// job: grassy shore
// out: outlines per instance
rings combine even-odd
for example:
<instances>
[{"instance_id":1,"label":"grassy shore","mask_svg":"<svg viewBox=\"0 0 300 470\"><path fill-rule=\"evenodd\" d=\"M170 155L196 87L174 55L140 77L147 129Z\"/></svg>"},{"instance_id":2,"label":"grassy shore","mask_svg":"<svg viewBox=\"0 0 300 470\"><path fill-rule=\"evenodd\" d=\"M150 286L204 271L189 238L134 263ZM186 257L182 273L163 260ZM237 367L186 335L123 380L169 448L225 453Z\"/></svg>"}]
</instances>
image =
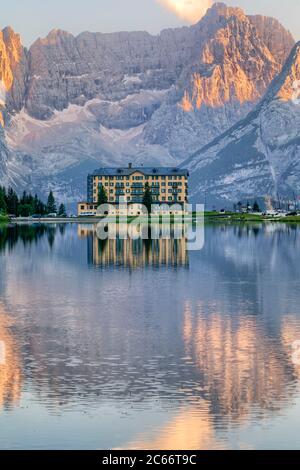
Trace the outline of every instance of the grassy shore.
<instances>
[{"instance_id":1,"label":"grassy shore","mask_svg":"<svg viewBox=\"0 0 300 470\"><path fill-rule=\"evenodd\" d=\"M284 216L280 217L276 216L276 217L272 216L256 214L246 213L247 214L227 213L222 214L211 212L205 212L205 220L216 221L222 221L245 222L266 222L273 221L271 222L294 223L300 223L300 216ZM195 213L195 218L197 215Z\"/></svg>"}]
</instances>

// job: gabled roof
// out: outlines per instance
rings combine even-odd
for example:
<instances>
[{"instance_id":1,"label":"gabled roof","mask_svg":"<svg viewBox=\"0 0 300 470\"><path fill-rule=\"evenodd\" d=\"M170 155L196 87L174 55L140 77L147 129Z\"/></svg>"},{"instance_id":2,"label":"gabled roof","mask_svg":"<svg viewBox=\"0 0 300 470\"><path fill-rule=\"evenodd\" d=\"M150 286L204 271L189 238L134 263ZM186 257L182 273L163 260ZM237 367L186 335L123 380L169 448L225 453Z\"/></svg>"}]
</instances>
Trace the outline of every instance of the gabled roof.
<instances>
[{"instance_id":1,"label":"gabled roof","mask_svg":"<svg viewBox=\"0 0 300 470\"><path fill-rule=\"evenodd\" d=\"M188 177L190 172L186 169L184 169L173 167L131 167L133 168L126 167L104 167L98 169L93 172L91 176L130 176L137 172L141 173L146 176L171 176L175 175Z\"/></svg>"}]
</instances>

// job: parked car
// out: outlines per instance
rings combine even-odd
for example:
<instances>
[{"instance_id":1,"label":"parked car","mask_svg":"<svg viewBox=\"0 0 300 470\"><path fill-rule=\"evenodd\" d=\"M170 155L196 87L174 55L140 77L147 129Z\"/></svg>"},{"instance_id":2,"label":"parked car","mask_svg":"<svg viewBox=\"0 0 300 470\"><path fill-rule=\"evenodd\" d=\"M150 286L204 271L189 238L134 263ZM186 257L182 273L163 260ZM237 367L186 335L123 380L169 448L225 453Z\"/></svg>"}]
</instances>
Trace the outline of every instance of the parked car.
<instances>
[{"instance_id":1,"label":"parked car","mask_svg":"<svg viewBox=\"0 0 300 470\"><path fill-rule=\"evenodd\" d=\"M57 213L50 213L49 215L48 213L46 217L49 218L56 218L57 217Z\"/></svg>"}]
</instances>

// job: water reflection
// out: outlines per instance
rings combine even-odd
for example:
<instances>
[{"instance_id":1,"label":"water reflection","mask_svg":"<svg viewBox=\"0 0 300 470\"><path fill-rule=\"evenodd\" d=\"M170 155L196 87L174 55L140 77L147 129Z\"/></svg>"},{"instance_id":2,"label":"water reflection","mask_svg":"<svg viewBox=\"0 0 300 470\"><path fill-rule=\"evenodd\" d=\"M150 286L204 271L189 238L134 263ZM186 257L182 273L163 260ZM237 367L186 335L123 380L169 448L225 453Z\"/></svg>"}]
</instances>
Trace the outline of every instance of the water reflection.
<instances>
[{"instance_id":1,"label":"water reflection","mask_svg":"<svg viewBox=\"0 0 300 470\"><path fill-rule=\"evenodd\" d=\"M118 224L116 227L116 239L100 240L97 236L95 226L78 226L78 236L87 239L88 247L88 262L96 266L107 267L124 267L132 269L147 266L160 267L165 266L180 267L178 266L188 267L188 260L187 241L185 236L178 237L174 238L174 232L176 228L172 227L170 239L161 238L161 232L159 239L152 239L151 230L147 225L148 239L138 239L134 240L129 238L126 239L122 238L127 232L127 224ZM155 230L156 235L160 230Z\"/></svg>"},{"instance_id":2,"label":"water reflection","mask_svg":"<svg viewBox=\"0 0 300 470\"><path fill-rule=\"evenodd\" d=\"M286 344L282 344L281 338L275 338L267 335L263 325L255 318L244 317L236 318L225 316L218 312L219 308L216 308L216 312L208 317L204 316L201 304L195 314L187 307L185 311L184 334L184 340L187 352L203 377L207 397L214 397L211 401L211 411L218 419L226 417L231 420L240 420L248 418L253 409L258 410L261 417L265 411L277 409L285 404L287 400L291 399L294 390L292 386L296 383L297 372L291 360L291 354L287 352Z\"/></svg>"},{"instance_id":3,"label":"water reflection","mask_svg":"<svg viewBox=\"0 0 300 470\"><path fill-rule=\"evenodd\" d=\"M139 449L140 450L186 450L195 449L199 450L212 449L226 449L226 443L220 439L218 439L216 435L212 418L210 411L209 403L200 400L197 407L193 406L183 406L169 422L160 428L149 434L143 433L134 441L126 443L123 448L131 450Z\"/></svg>"},{"instance_id":4,"label":"water reflection","mask_svg":"<svg viewBox=\"0 0 300 470\"><path fill-rule=\"evenodd\" d=\"M18 404L20 398L22 386L22 371L17 343L11 330L12 324L2 304L0 302L0 380L0 412L2 408L8 409Z\"/></svg>"},{"instance_id":5,"label":"water reflection","mask_svg":"<svg viewBox=\"0 0 300 470\"><path fill-rule=\"evenodd\" d=\"M193 311L188 303L185 308L183 334L187 362L194 366L194 388L189 384L181 384L186 396L185 405L181 404L176 413L167 423L149 432L143 432L131 442L126 442L122 448L127 449L225 449L229 447L223 431L234 425L240 426L246 423L263 421L269 417L281 414L290 406L299 392L297 381L300 376L300 368L291 362L291 345L295 338L299 338L299 323L293 317L283 321L281 338L267 337L263 325L255 318L231 318L216 312L206 318L203 312L203 305L198 305L197 310ZM249 447L248 443L243 443L241 447ZM217 312L219 307L216 303L215 308Z\"/></svg>"},{"instance_id":6,"label":"water reflection","mask_svg":"<svg viewBox=\"0 0 300 470\"><path fill-rule=\"evenodd\" d=\"M300 338L300 294L298 286L300 253L299 228L281 224L239 226L216 225L207 228L205 249L187 254L184 240L135 241L115 239L104 243L97 239L94 225L14 227L0 233L0 337L7 345L8 361L0 371L0 407L15 409L6 419L18 424L22 394L29 391L31 397L24 403L30 409L38 404L48 416L42 423L48 432L54 425L54 416L60 416L68 433L55 429L62 443L72 439L74 422L86 429L80 446L93 448L106 447L171 449L190 448L231 448L232 429L269 422L264 440L276 429L270 439L284 439L284 432L277 427L278 416L288 416L299 398L300 368L291 361L292 343ZM255 445L255 431L248 433L244 446L250 447ZM104 409L111 427L110 431L96 412ZM300 447L299 434L290 432L289 438L295 447ZM4 431L0 429L0 449L4 440ZM126 429L121 435L116 432L123 423Z\"/></svg>"},{"instance_id":7,"label":"water reflection","mask_svg":"<svg viewBox=\"0 0 300 470\"><path fill-rule=\"evenodd\" d=\"M25 245L37 244L39 240L40 240L47 236L48 242L50 247L52 247L54 243L56 233L59 229L60 233L64 233L65 227L64 225L51 224L47 225L39 224L27 224L21 225L0 225L0 252L4 250L7 246L10 250L14 248L17 243L21 242Z\"/></svg>"}]
</instances>

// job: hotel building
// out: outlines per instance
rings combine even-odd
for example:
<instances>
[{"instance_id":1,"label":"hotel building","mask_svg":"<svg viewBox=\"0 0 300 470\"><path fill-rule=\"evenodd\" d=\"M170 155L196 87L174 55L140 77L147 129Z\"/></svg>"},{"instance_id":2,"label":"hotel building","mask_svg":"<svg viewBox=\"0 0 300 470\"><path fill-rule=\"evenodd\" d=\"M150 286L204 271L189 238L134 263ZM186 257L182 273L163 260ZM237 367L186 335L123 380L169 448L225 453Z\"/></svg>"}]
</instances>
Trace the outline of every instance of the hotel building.
<instances>
[{"instance_id":1,"label":"hotel building","mask_svg":"<svg viewBox=\"0 0 300 470\"><path fill-rule=\"evenodd\" d=\"M108 204L115 206L121 203L127 203L132 212L135 207L135 212L142 203L147 182L151 191L153 204L165 204L171 206L175 204L179 205L183 207L188 203L188 182L189 172L185 169L175 168L153 167L149 168L143 167L133 167L130 163L127 168L123 167L119 168L100 168L88 176L87 181L87 201L78 203L78 216L96 216L98 205L98 195L102 186L105 190L108 200Z\"/></svg>"}]
</instances>

